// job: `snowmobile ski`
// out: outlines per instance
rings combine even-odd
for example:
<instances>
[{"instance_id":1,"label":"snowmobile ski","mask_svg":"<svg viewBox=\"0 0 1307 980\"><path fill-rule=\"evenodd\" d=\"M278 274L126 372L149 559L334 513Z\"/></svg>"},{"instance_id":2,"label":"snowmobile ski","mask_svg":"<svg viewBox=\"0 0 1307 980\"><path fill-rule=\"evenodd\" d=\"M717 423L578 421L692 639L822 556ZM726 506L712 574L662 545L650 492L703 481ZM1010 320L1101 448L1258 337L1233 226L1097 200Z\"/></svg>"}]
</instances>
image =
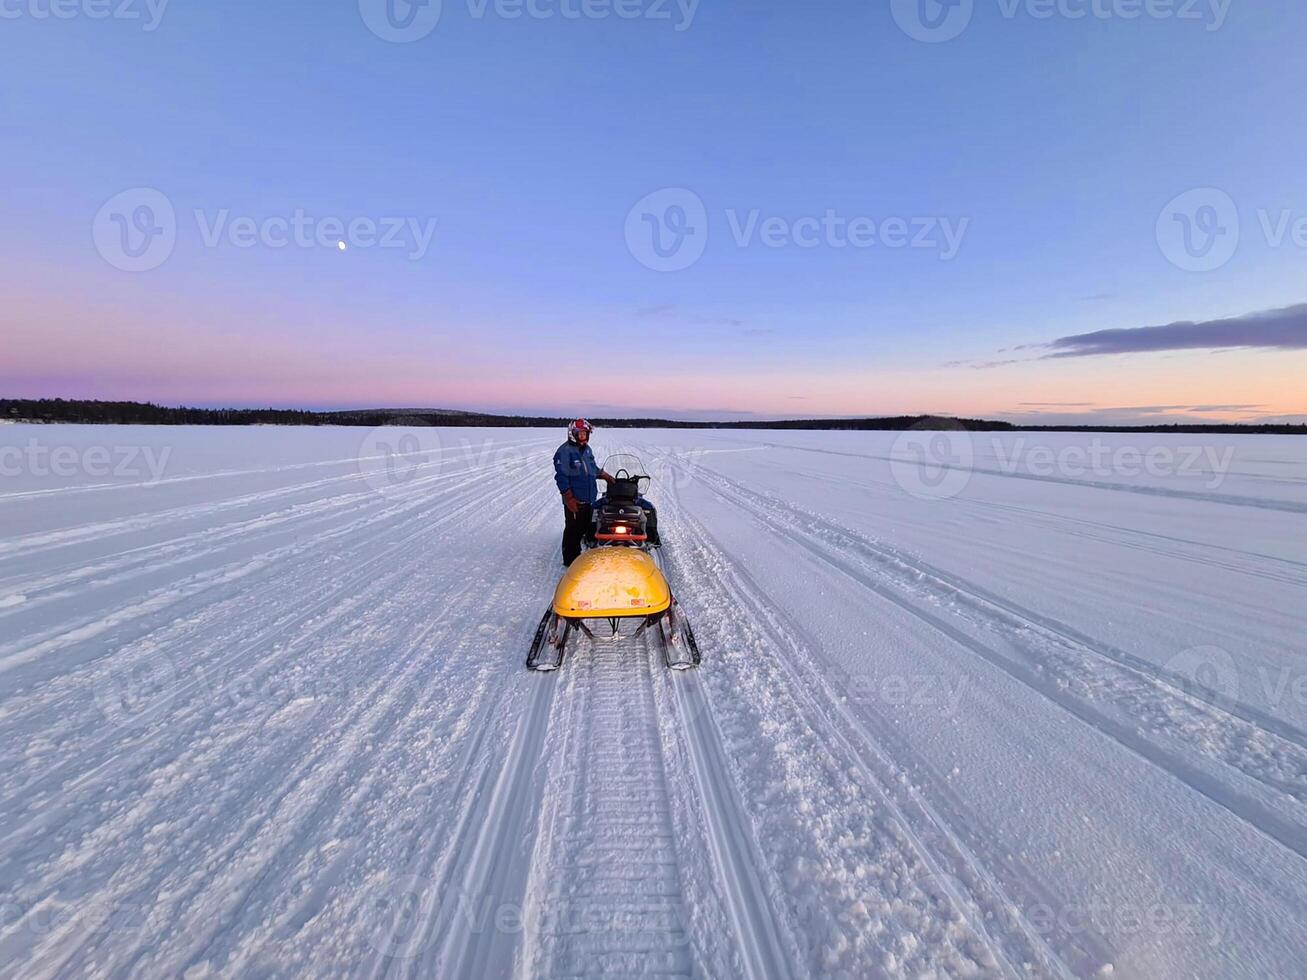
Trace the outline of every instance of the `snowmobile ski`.
<instances>
[{"instance_id":1,"label":"snowmobile ski","mask_svg":"<svg viewBox=\"0 0 1307 980\"><path fill-rule=\"evenodd\" d=\"M544 672L557 670L561 667L567 640L572 628L571 622L559 617L551 606L543 616L538 626L525 665L531 670Z\"/></svg>"}]
</instances>

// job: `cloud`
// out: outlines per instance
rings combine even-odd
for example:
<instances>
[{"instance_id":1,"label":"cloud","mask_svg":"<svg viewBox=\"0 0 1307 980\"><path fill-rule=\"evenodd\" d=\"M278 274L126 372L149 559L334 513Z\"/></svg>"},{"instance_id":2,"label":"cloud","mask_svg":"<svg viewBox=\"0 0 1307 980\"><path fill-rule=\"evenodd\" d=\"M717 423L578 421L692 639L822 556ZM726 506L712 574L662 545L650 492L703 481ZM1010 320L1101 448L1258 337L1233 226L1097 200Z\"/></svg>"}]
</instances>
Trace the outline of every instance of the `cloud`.
<instances>
[{"instance_id":1,"label":"cloud","mask_svg":"<svg viewBox=\"0 0 1307 980\"><path fill-rule=\"evenodd\" d=\"M721 316L717 317L712 317L695 314L683 313L673 304L663 304L636 310L636 317L668 320L675 319L699 325L718 326L724 326L738 328L745 326L746 321L738 318Z\"/></svg>"},{"instance_id":2,"label":"cloud","mask_svg":"<svg viewBox=\"0 0 1307 980\"><path fill-rule=\"evenodd\" d=\"M1113 412L1134 412L1144 414L1159 414L1180 411L1191 410L1191 406L1179 404L1164 405L1124 406L1109 407L1098 409L1098 411Z\"/></svg>"},{"instance_id":3,"label":"cloud","mask_svg":"<svg viewBox=\"0 0 1307 980\"><path fill-rule=\"evenodd\" d=\"M1093 407L1095 403L1081 402L1058 403L1054 402L1018 402L1019 406L1035 408L1086 408L1085 412L1078 414L1107 414L1130 413L1137 415L1164 415L1176 412L1188 412L1201 414L1254 412L1267 406L1260 404L1212 404L1198 405L1182 404L1107 406ZM1037 412L1023 412L1022 414L1041 414Z\"/></svg>"},{"instance_id":4,"label":"cloud","mask_svg":"<svg viewBox=\"0 0 1307 980\"><path fill-rule=\"evenodd\" d=\"M1265 410L1266 406L1257 404L1214 404L1192 405L1184 404L1083 407L1067 402L1066 410L1060 411L1058 403L1038 403L1020 402L1018 406L1028 406L999 414L1002 418L1023 423L1061 425L1112 425L1207 424L1238 422L1249 424L1276 421L1284 416L1271 417Z\"/></svg>"},{"instance_id":5,"label":"cloud","mask_svg":"<svg viewBox=\"0 0 1307 980\"><path fill-rule=\"evenodd\" d=\"M553 414L561 417L572 415L579 408L585 408L584 414L592 417L613 418L648 418L668 420L699 421L726 421L780 418L778 414L736 408L716 407L688 407L684 405L634 405L627 403L615 403L593 399L580 399L559 410L546 410L544 414Z\"/></svg>"},{"instance_id":6,"label":"cloud","mask_svg":"<svg viewBox=\"0 0 1307 980\"><path fill-rule=\"evenodd\" d=\"M1007 360L983 361L982 362L962 360L945 362L943 366L948 367L965 367L977 370L990 369L1018 363L1025 363L1017 359L1009 359Z\"/></svg>"},{"instance_id":7,"label":"cloud","mask_svg":"<svg viewBox=\"0 0 1307 980\"><path fill-rule=\"evenodd\" d=\"M999 353L1026 351L1044 351L1034 361L1118 354L1206 349L1216 352L1237 349L1307 350L1307 302L1286 307L1205 321L1181 321L1165 325L1134 328L1113 328L1059 338L1050 342L1025 344L1000 349ZM965 367L977 370L993 369L1014 364L1033 363L1031 359L1001 359L984 361L960 360L944 362L944 367Z\"/></svg>"},{"instance_id":8,"label":"cloud","mask_svg":"<svg viewBox=\"0 0 1307 980\"><path fill-rule=\"evenodd\" d=\"M1292 306L1208 321L1181 321L1165 325L1134 328L1108 329L1056 339L1045 346L1053 350L1042 358L1051 359L1116 354L1195 349L1267 348L1291 350L1307 348L1307 303Z\"/></svg>"}]
</instances>

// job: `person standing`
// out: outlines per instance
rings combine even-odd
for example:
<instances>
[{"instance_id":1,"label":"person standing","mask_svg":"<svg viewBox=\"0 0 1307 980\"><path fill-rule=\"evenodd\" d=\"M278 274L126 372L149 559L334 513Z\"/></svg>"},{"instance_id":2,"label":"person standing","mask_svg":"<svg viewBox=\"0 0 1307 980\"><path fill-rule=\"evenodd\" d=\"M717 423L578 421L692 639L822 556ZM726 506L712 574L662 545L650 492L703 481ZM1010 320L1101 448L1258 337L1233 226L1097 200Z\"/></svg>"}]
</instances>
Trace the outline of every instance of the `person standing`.
<instances>
[{"instance_id":1,"label":"person standing","mask_svg":"<svg viewBox=\"0 0 1307 980\"><path fill-rule=\"evenodd\" d=\"M554 453L555 481L564 505L564 527L562 541L562 557L564 566L570 566L581 552L583 540L590 527L594 504L598 497L597 480L611 481L611 477L600 469L588 443L594 427L582 417L569 424L567 441Z\"/></svg>"}]
</instances>

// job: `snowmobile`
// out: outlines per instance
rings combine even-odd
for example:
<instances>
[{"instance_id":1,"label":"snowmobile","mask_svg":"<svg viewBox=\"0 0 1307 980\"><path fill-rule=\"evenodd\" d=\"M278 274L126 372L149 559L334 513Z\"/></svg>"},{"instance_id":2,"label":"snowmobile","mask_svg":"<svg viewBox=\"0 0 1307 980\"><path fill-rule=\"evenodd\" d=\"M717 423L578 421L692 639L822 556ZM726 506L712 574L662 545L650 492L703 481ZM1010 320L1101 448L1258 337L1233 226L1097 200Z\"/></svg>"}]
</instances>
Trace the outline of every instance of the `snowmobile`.
<instances>
[{"instance_id":1,"label":"snowmobile","mask_svg":"<svg viewBox=\"0 0 1307 980\"><path fill-rule=\"evenodd\" d=\"M607 458L602 469L613 477L605 496L594 509L593 520L583 551L563 575L535 633L526 664L533 671L552 671L561 668L569 639L576 631L598 640L590 624L605 621L612 632L604 637L637 637L651 630L656 634L667 666L677 671L698 667L701 657L691 626L671 590L662 567L661 549L649 543L646 512L640 501L650 481L637 457L623 454Z\"/></svg>"}]
</instances>

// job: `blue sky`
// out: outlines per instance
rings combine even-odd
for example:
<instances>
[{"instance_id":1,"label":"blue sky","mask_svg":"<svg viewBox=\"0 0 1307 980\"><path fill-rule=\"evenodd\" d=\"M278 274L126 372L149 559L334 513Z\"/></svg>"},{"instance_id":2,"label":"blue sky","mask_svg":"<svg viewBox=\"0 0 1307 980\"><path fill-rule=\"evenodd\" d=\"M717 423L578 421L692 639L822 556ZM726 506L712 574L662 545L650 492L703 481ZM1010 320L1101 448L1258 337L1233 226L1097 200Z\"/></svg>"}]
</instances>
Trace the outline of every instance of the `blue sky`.
<instances>
[{"instance_id":1,"label":"blue sky","mask_svg":"<svg viewBox=\"0 0 1307 980\"><path fill-rule=\"evenodd\" d=\"M140 19L94 19L80 0L67 20L42 17L49 0L7 0L0 23L6 288L0 392L24 395L131 397L213 404L417 404L529 411L787 415L946 411L964 414L1129 417L1135 407L1248 406L1221 418L1307 414L1303 329L1260 347L1253 318L1245 350L1182 348L1044 359L1040 345L1087 333L1236 318L1300 304L1307 247L1267 240L1258 211L1290 222L1307 216L1302 92L1307 91L1307 10L1301 3L1201 0L1181 16L1125 18L1131 0L1094 0L1114 17L1038 17L1039 0L976 0L967 28L946 43L923 43L899 28L888 2L803 4L631 1L635 19L574 17L580 0L537 0L538 17L505 18L511 7L445 0L435 29L412 43L387 43L367 27L358 2L286 5L127 0ZM211 229L224 217L259 224L294 214L436 225L423 254L411 229L407 249L322 244L240 247ZM1219 188L1237 209L1240 246L1217 268L1194 272L1169 260L1156 228L1167 202L1194 188ZM156 188L175 210L176 241L157 268L126 272L97 247L94 226L107 201L132 188ZM641 262L624 229L633 205L662 188L686 189L703 205L707 247L687 268L660 272ZM823 230L810 248L794 244L786 230L823 219L902 222L924 247L842 247ZM777 248L732 234L751 214L780 228ZM935 220L962 232L954 255L939 246Z\"/></svg>"}]
</instances>

